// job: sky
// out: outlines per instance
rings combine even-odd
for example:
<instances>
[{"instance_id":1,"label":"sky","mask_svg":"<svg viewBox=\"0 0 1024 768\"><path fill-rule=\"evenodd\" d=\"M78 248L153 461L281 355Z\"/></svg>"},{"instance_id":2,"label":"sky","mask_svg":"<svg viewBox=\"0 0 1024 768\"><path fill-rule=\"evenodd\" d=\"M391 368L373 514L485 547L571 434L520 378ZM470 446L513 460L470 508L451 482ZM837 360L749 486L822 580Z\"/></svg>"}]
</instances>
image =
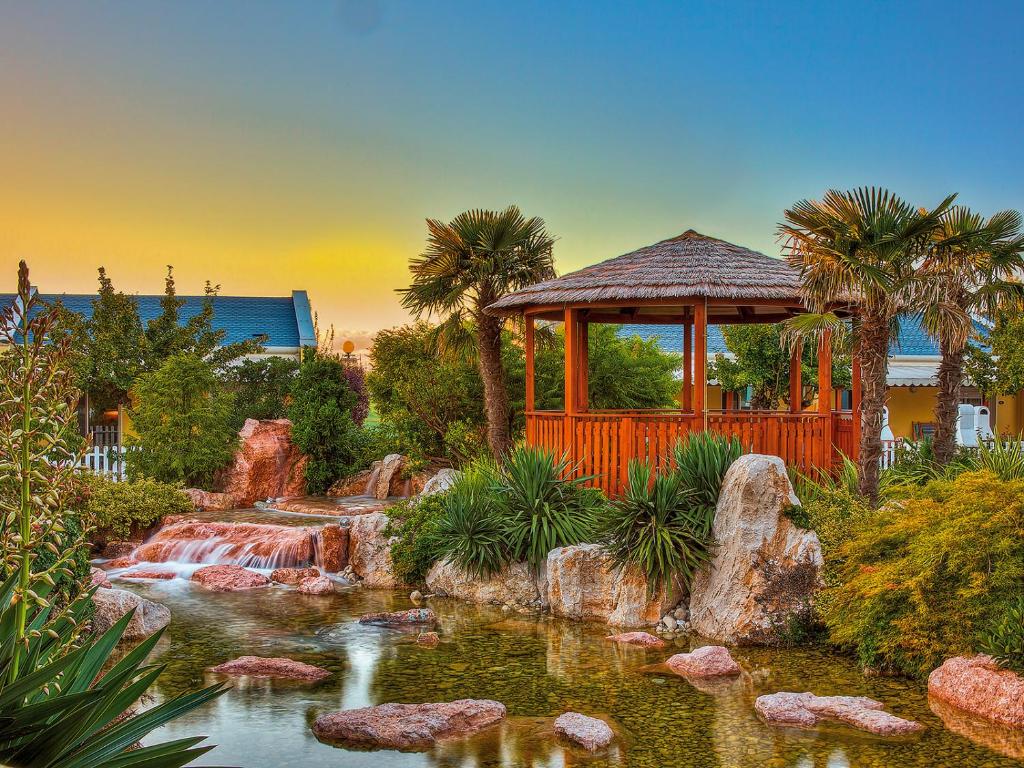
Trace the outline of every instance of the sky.
<instances>
[{"instance_id":1,"label":"sky","mask_svg":"<svg viewBox=\"0 0 1024 768\"><path fill-rule=\"evenodd\" d=\"M778 256L775 229L786 206L835 186L882 185L920 205L933 205L950 193L981 212L1024 207L1023 3L637 2L441 2L389 0L197 2L0 0L0 272L0 290L14 289L17 260L24 258L43 292L92 292L100 264L124 292L158 293L166 264L175 265L180 293L198 293L207 279L231 295L285 295L306 288L321 321L362 348L375 330L409 321L394 290L408 283L408 260L424 248L426 218L449 219L469 207L502 208L511 203L547 221L560 274L693 229Z\"/></svg>"}]
</instances>

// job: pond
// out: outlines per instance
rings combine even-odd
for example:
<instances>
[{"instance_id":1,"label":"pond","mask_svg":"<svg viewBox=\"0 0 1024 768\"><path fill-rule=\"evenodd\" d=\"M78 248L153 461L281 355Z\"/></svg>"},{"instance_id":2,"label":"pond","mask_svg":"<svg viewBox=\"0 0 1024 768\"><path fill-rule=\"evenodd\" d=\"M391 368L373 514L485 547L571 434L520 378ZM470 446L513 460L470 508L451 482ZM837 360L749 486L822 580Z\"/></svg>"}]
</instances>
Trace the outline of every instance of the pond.
<instances>
[{"instance_id":1,"label":"pond","mask_svg":"<svg viewBox=\"0 0 1024 768\"><path fill-rule=\"evenodd\" d=\"M843 766L918 766L932 768L998 768L1021 764L949 732L929 709L924 685L904 680L863 677L852 662L820 650L739 649L733 654L749 674L739 681L697 686L656 666L670 655L701 643L681 640L665 650L608 644L608 627L507 612L446 599L429 600L441 621L442 644L432 649L416 645L414 633L355 624L362 613L411 607L406 593L352 589L327 596L305 596L281 586L236 593L209 593L180 578L162 582L114 582L170 607L173 621L155 653L167 668L152 691L155 700L218 680L204 669L241 655L284 656L327 668L334 675L318 685L241 679L221 698L157 732L148 741L204 734L218 747L196 764L209 765L386 768L405 766L627 766L839 768ZM463 741L449 742L425 752L361 751L319 743L309 728L322 713L386 702L447 701L461 698L490 698L504 702L510 715L506 724ZM839 725L804 731L766 726L752 712L755 695L783 690L866 695L882 700L894 714L925 723L926 733L908 740L884 740ZM551 732L551 719L568 709L608 718L618 733L616 749L595 758L560 742Z\"/></svg>"}]
</instances>

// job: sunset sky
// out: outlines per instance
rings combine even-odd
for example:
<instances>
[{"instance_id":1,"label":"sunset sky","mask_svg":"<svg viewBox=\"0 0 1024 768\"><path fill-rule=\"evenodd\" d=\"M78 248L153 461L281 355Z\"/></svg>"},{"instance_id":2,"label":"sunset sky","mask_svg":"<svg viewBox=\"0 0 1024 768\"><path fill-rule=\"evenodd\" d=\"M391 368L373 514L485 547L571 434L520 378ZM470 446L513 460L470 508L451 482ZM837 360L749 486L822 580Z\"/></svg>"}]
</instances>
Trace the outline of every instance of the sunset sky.
<instances>
[{"instance_id":1,"label":"sunset sky","mask_svg":"<svg viewBox=\"0 0 1024 768\"><path fill-rule=\"evenodd\" d=\"M424 245L424 217L450 218L465 208L517 205L549 222L562 272L692 229L777 254L774 231L784 206L833 186L883 184L921 205L937 203L949 191L983 212L1024 207L1023 4L865 3L697 3L415 2L17 2L0 0L0 263L5 275L0 291L13 289L17 259L28 259L36 283L46 292L92 292L96 267L105 264L119 289L158 293L165 264L175 264L181 292L198 292L207 278L228 294L281 295L305 287L323 323L334 322L341 338L406 321L393 289L407 283L407 260Z\"/></svg>"}]
</instances>

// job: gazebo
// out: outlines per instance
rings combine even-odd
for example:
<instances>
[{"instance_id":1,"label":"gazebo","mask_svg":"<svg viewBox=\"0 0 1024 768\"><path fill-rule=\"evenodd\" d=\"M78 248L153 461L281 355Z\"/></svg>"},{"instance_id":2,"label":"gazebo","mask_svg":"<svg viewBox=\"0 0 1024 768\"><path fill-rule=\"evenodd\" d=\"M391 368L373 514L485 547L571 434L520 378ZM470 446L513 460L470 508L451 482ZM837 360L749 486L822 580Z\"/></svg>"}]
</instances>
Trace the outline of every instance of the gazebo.
<instances>
[{"instance_id":1,"label":"gazebo","mask_svg":"<svg viewBox=\"0 0 1024 768\"><path fill-rule=\"evenodd\" d=\"M629 459L645 459L660 470L670 461L673 444L688 433L705 430L738 437L746 451L777 455L804 473L817 469L830 473L840 454L855 458L858 442L853 414L859 411L859 372L854 365L851 410L840 410L831 380L831 344L826 334L818 348L819 374L817 406L803 411L799 360L794 352L788 410L710 410L707 406L707 328L709 324L775 323L806 311L800 296L800 274L782 260L689 230L683 234L507 295L486 308L488 313L505 316L521 314L525 322L526 390L526 439L528 444L547 448L569 459L578 474L594 476L593 484L615 497L623 491ZM588 405L588 328L591 323L677 325L683 329L683 371L678 408L661 410L591 410ZM535 328L537 320L563 322L565 341L565 397L562 411L535 410L534 389Z\"/></svg>"}]
</instances>

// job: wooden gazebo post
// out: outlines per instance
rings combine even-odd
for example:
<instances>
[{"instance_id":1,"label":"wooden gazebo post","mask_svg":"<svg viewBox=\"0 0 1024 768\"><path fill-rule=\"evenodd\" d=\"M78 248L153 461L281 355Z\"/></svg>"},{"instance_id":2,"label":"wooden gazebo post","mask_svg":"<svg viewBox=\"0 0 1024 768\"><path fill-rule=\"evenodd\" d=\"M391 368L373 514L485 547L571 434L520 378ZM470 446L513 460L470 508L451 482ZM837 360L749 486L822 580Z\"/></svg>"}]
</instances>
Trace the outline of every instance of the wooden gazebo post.
<instances>
[{"instance_id":1,"label":"wooden gazebo post","mask_svg":"<svg viewBox=\"0 0 1024 768\"><path fill-rule=\"evenodd\" d=\"M686 319L683 324L683 379L681 405L683 411L689 411L692 409L693 397L693 379L692 375L693 355L693 325Z\"/></svg>"},{"instance_id":2,"label":"wooden gazebo post","mask_svg":"<svg viewBox=\"0 0 1024 768\"><path fill-rule=\"evenodd\" d=\"M800 413L802 409L802 347L797 343L791 352L789 387L790 413Z\"/></svg>"},{"instance_id":3,"label":"wooden gazebo post","mask_svg":"<svg viewBox=\"0 0 1024 768\"><path fill-rule=\"evenodd\" d=\"M535 410L535 320L532 314L525 314L524 319L525 375L525 411L529 413Z\"/></svg>"},{"instance_id":4,"label":"wooden gazebo post","mask_svg":"<svg viewBox=\"0 0 1024 768\"><path fill-rule=\"evenodd\" d=\"M833 396L832 381L832 357L831 330L825 330L821 336L818 353L818 375L819 381L818 408L822 423L822 454L819 468L827 474L831 469L833 449L833 430L832 407Z\"/></svg>"},{"instance_id":5,"label":"wooden gazebo post","mask_svg":"<svg viewBox=\"0 0 1024 768\"><path fill-rule=\"evenodd\" d=\"M694 415L700 420L702 429L706 429L707 425L706 403L707 377L707 299L698 301L694 308L694 370L693 407Z\"/></svg>"}]
</instances>

